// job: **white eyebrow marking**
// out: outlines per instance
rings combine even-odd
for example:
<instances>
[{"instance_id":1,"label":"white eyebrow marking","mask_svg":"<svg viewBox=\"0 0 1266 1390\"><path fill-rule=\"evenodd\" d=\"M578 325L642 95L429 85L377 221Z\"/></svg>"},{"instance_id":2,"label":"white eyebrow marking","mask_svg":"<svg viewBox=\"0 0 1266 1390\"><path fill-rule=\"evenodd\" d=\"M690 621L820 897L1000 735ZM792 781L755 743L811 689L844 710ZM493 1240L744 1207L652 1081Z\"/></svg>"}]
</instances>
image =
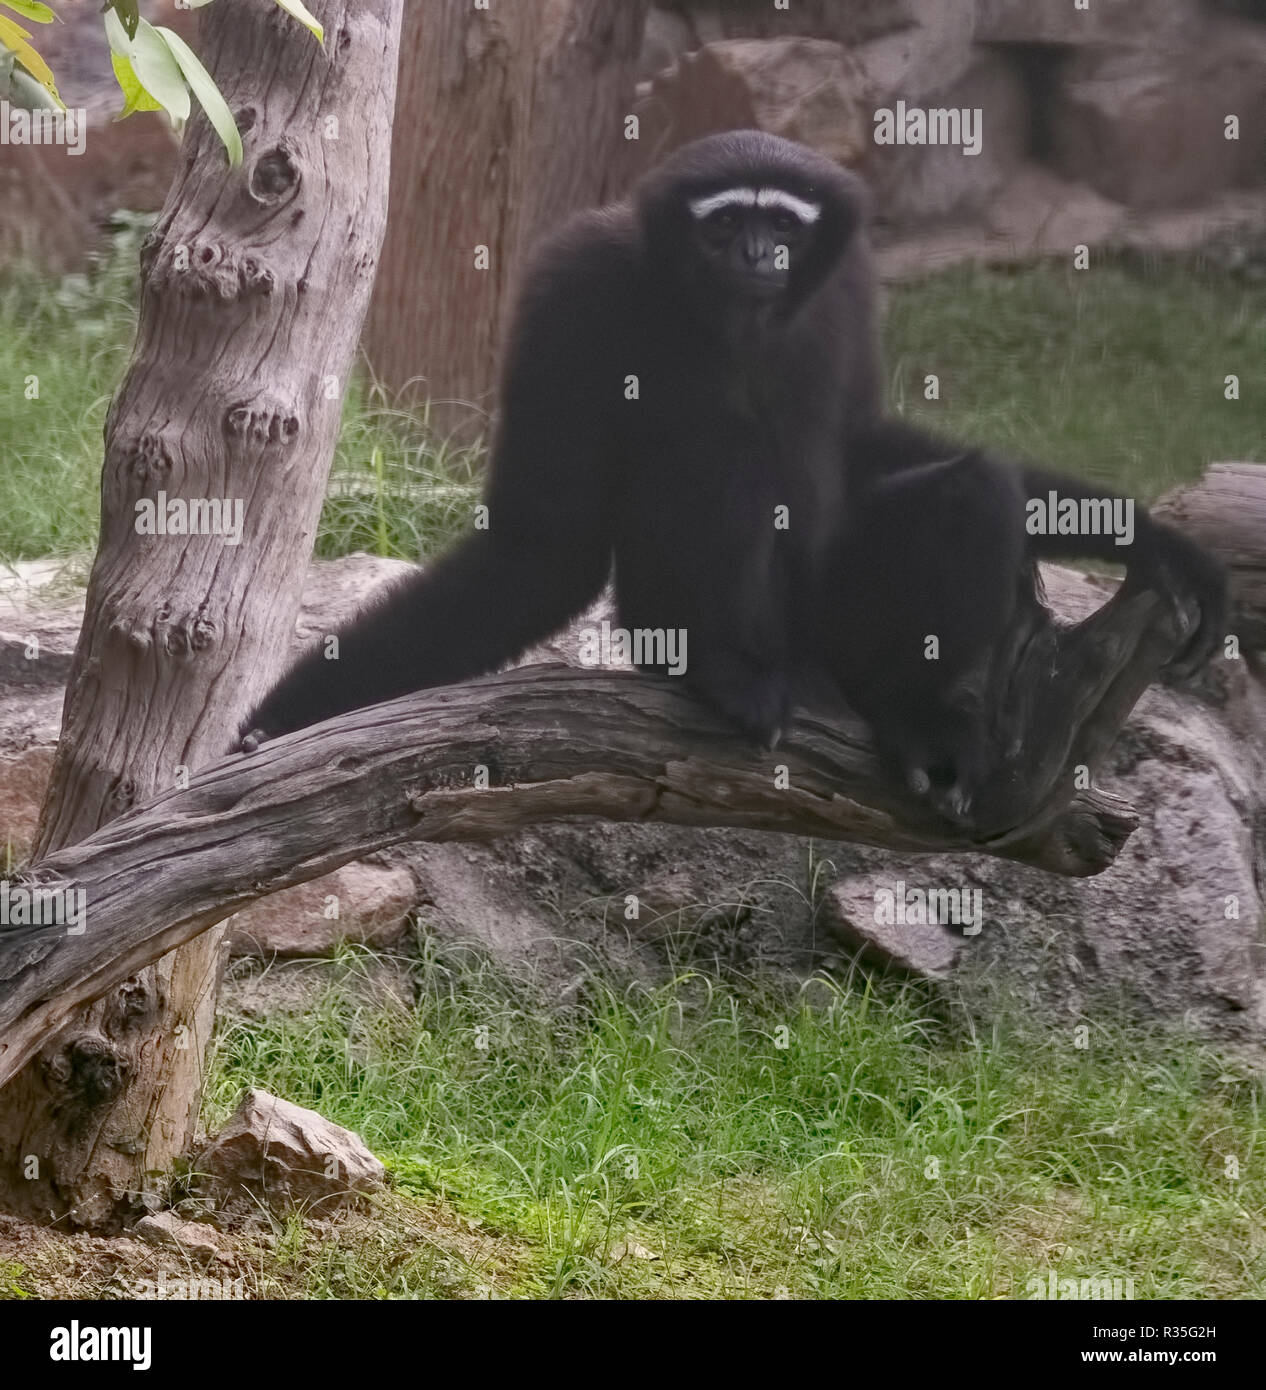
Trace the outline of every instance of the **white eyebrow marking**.
<instances>
[{"instance_id":1,"label":"white eyebrow marking","mask_svg":"<svg viewBox=\"0 0 1266 1390\"><path fill-rule=\"evenodd\" d=\"M820 204L799 198L783 190L766 188L757 192L756 205L762 207L779 207L790 212L806 223L812 223L818 219L821 210Z\"/></svg>"},{"instance_id":2,"label":"white eyebrow marking","mask_svg":"<svg viewBox=\"0 0 1266 1390\"><path fill-rule=\"evenodd\" d=\"M721 208L728 206L757 206L758 192L752 187L735 187L718 193L691 200L689 206L692 215L697 219L702 220Z\"/></svg>"},{"instance_id":3,"label":"white eyebrow marking","mask_svg":"<svg viewBox=\"0 0 1266 1390\"><path fill-rule=\"evenodd\" d=\"M694 218L701 220L724 207L734 206L751 207L758 206L763 208L778 207L790 212L805 223L813 223L819 218L821 210L820 204L802 199L781 189L771 188L734 187L720 192L691 200L688 206Z\"/></svg>"}]
</instances>

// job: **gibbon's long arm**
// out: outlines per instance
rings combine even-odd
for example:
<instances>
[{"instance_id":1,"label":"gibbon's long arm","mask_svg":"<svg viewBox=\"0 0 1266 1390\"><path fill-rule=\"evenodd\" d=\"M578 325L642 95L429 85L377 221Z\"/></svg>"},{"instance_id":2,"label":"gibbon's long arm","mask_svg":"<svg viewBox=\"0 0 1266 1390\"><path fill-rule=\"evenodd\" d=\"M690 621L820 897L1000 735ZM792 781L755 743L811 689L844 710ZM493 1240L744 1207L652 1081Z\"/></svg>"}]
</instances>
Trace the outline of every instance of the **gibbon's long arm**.
<instances>
[{"instance_id":1,"label":"gibbon's long arm","mask_svg":"<svg viewBox=\"0 0 1266 1390\"><path fill-rule=\"evenodd\" d=\"M548 247L523 300L510 343L500 396L501 410L486 493L487 529L475 531L429 567L406 579L338 632L337 659L326 659L324 641L302 657L243 722L241 745L246 748L357 708L386 701L426 687L458 682L492 671L560 628L599 594L612 563L609 512L612 463L602 389L618 394L618 383L594 380L601 356L582 286L561 284L553 272Z\"/></svg>"},{"instance_id":2,"label":"gibbon's long arm","mask_svg":"<svg viewBox=\"0 0 1266 1390\"><path fill-rule=\"evenodd\" d=\"M1144 584L1173 602L1195 601L1199 610L1198 624L1172 667L1178 675L1193 672L1210 657L1225 635L1230 603L1225 570L1214 556L1185 534L1154 519L1141 503L1133 506L1133 537L1129 544L1118 545L1115 535L1080 530L1075 534L1031 533L1026 524L1029 502L1046 502L1053 492L1058 500L1125 501L1120 495L1098 484L1033 465L1006 461L993 454L943 440L896 419L877 419L858 431L851 444L850 457L860 479L864 519L867 493L890 511L897 499L916 499L923 487L929 500L946 486L946 472L960 471L968 486L975 486L975 476L988 476L993 501L982 498L978 540L989 544L986 520L989 528L1023 526L1023 553L1031 559L1097 559L1125 565L1132 581ZM1014 480L1014 492L1005 485L1008 475ZM995 546L1002 534L994 530Z\"/></svg>"},{"instance_id":3,"label":"gibbon's long arm","mask_svg":"<svg viewBox=\"0 0 1266 1390\"><path fill-rule=\"evenodd\" d=\"M471 535L429 569L407 579L338 633L338 660L326 660L322 643L302 657L256 708L242 727L252 745L364 706L380 703L426 687L455 683L493 670L560 627L597 595L606 577L606 557L585 546L570 547L570 539L542 533L531 541L503 538L490 531Z\"/></svg>"},{"instance_id":4,"label":"gibbon's long arm","mask_svg":"<svg viewBox=\"0 0 1266 1390\"><path fill-rule=\"evenodd\" d=\"M1230 608L1229 588L1224 567L1210 552L1182 532L1154 519L1140 502L1133 506L1133 536L1129 544L1119 544L1111 533L1046 534L1026 534L1029 554L1037 558L1056 559L1094 558L1125 565L1131 581L1140 582L1175 603L1194 601L1199 608L1197 622L1183 650L1170 666L1176 674L1191 674L1207 661L1225 638ZM1024 502L1046 502L1052 493L1059 499L1120 502L1127 499L1099 485L1034 466L1020 465L1019 472Z\"/></svg>"}]
</instances>

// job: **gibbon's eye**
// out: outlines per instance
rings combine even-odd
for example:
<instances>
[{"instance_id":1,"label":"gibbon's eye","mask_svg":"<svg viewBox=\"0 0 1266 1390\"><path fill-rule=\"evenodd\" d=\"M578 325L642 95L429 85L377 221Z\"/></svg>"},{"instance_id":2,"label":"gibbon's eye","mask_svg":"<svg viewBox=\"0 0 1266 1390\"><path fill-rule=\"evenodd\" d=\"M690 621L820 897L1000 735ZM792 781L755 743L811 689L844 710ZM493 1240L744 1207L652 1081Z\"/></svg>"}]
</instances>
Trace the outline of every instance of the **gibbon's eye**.
<instances>
[{"instance_id":1,"label":"gibbon's eye","mask_svg":"<svg viewBox=\"0 0 1266 1390\"><path fill-rule=\"evenodd\" d=\"M800 219L792 212L783 209L775 211L771 219L773 228L778 234L788 234L800 228L801 224Z\"/></svg>"},{"instance_id":2,"label":"gibbon's eye","mask_svg":"<svg viewBox=\"0 0 1266 1390\"><path fill-rule=\"evenodd\" d=\"M734 230L739 224L740 220L738 210L730 206L726 206L717 209L709 215L707 220L710 227L728 231Z\"/></svg>"}]
</instances>

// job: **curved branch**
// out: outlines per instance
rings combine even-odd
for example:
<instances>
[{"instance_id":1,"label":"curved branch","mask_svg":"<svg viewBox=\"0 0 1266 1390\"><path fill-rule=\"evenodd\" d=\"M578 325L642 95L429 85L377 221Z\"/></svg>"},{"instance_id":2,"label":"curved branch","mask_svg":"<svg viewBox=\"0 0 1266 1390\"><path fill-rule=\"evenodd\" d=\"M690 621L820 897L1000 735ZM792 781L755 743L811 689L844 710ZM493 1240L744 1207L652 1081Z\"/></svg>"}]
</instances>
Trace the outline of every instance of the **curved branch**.
<instances>
[{"instance_id":1,"label":"curved branch","mask_svg":"<svg viewBox=\"0 0 1266 1390\"><path fill-rule=\"evenodd\" d=\"M83 889L87 929L73 935L63 926L0 926L0 1084L9 1079L76 1008L257 898L405 840L487 840L533 824L579 817L752 828L839 839L910 851L965 850L1017 859L1063 874L1086 875L1108 866L1137 822L1127 802L1097 789L1074 794L1070 768L1102 752L1178 637L1157 598L1126 590L1073 629L1057 627L1036 603L1023 615L982 694L998 708L998 771L975 829L957 827L914 802L883 774L860 722L805 712L786 745L773 752L751 749L672 681L627 673L581 674L563 666L534 666L358 711L205 768L188 789L166 794L39 862L12 886Z\"/></svg>"}]
</instances>

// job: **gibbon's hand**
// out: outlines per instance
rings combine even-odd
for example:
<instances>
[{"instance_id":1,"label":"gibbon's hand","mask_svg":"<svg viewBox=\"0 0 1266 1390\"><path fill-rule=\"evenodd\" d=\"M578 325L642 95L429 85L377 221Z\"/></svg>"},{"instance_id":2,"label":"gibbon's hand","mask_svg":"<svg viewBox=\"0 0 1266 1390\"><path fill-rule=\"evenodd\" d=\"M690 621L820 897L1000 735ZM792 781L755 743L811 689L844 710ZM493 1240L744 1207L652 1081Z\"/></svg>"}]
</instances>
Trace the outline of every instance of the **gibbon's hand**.
<instances>
[{"instance_id":1,"label":"gibbon's hand","mask_svg":"<svg viewBox=\"0 0 1266 1390\"><path fill-rule=\"evenodd\" d=\"M1149 529L1148 543L1135 562L1139 580L1163 596L1183 621L1188 636L1184 646L1165 667L1170 674L1180 679L1193 675L1213 656L1226 638L1231 606L1227 574L1221 562L1197 542L1171 526L1152 520Z\"/></svg>"},{"instance_id":2,"label":"gibbon's hand","mask_svg":"<svg viewBox=\"0 0 1266 1390\"><path fill-rule=\"evenodd\" d=\"M716 710L762 748L772 749L778 746L791 721L791 683L787 674L775 668L758 667L738 656L718 656L692 667L688 683L693 694Z\"/></svg>"},{"instance_id":3,"label":"gibbon's hand","mask_svg":"<svg viewBox=\"0 0 1266 1390\"><path fill-rule=\"evenodd\" d=\"M253 753L268 740L268 735L264 730L256 728L239 735L235 744L230 747L230 753Z\"/></svg>"}]
</instances>

